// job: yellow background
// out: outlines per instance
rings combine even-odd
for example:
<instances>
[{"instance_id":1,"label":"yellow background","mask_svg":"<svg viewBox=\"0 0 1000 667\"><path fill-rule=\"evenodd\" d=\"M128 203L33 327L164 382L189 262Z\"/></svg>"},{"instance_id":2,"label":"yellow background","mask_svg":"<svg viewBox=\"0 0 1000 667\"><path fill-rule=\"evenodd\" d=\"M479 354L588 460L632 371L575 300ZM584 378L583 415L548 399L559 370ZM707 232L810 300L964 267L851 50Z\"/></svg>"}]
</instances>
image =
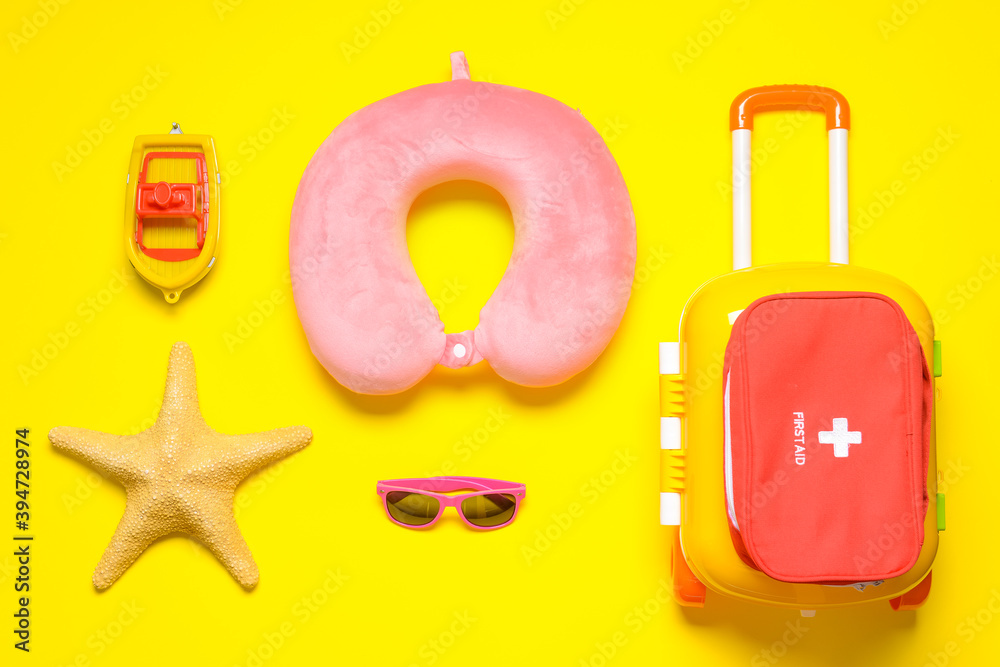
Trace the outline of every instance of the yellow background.
<instances>
[{"instance_id":1,"label":"yellow background","mask_svg":"<svg viewBox=\"0 0 1000 667\"><path fill-rule=\"evenodd\" d=\"M993 266L1000 239L996 210L998 10L993 3L882 0L839 4L787 2L636 3L574 0L485 4L407 0L389 2L296 4L230 0L162 3L16 0L2 9L3 152L0 263L8 295L4 316L3 426L12 445L16 427L32 428L32 653L12 649L12 547L0 548L0 663L50 665L768 664L778 654L786 665L993 664L1000 647L1000 574L997 555L996 337L1000 288ZM730 260L728 103L744 88L778 82L822 84L840 89L851 102L850 179L853 262L903 278L923 296L937 320L945 356L938 408L938 442L949 511L928 604L916 613L892 613L887 604L822 612L787 635L796 614L710 596L704 610L685 611L656 599L668 571L667 541L657 519L658 445L656 342L674 339L683 302L704 281L729 269ZM333 382L309 352L291 301L287 254L289 210L301 172L322 140L352 111L403 89L450 78L448 52L465 49L474 77L540 91L577 108L606 136L630 188L637 220L639 273L627 314L609 349L588 371L559 387L532 391L500 381L485 364L462 371L436 370L414 390L388 399L353 395ZM157 542L107 593L97 594L89 578L124 508L124 491L48 445L47 429L64 424L126 434L149 425L159 405L170 345L180 339L194 349L204 416L217 431L243 433L302 423L316 434L310 447L240 486L238 521L262 572L258 589L246 593L204 549L184 537ZM121 235L125 172L134 135L167 131L170 122L214 137L226 177L219 261L208 277L171 306L126 263ZM422 197L412 210L407 231L416 268L451 332L473 327L509 256L513 232L504 200L487 187L445 185ZM822 259L826 252L826 147L821 117L771 113L756 123L755 260ZM428 532L403 530L384 518L373 489L378 478L432 474L441 469L526 482L529 494L518 521L499 532L471 533L453 516ZM0 493L0 533L13 533L13 489ZM4 488L12 487L13 452L0 457ZM575 502L583 509L567 528L556 521ZM37 375L21 375L45 349ZM66 172L69 151L88 152Z\"/></svg>"}]
</instances>

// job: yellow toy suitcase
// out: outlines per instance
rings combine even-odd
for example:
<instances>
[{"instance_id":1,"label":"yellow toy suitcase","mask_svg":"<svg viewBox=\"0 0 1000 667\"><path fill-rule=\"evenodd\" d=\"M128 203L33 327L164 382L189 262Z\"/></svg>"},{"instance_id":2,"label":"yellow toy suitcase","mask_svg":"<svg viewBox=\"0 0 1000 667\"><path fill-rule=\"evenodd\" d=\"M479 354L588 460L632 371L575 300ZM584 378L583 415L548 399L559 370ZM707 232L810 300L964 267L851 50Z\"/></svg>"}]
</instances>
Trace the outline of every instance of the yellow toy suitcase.
<instances>
[{"instance_id":1,"label":"yellow toy suitcase","mask_svg":"<svg viewBox=\"0 0 1000 667\"><path fill-rule=\"evenodd\" d=\"M733 546L727 512L724 452L723 367L731 329L744 309L761 297L788 292L873 292L889 297L899 305L915 331L933 383L940 374L940 344L935 340L932 317L920 297L908 286L891 276L848 264L847 175L847 137L850 110L842 94L827 88L800 86L771 86L746 90L734 100L730 115L733 146L733 272L708 281L689 298L681 317L677 342L661 343L659 353L661 413L661 523L671 531L671 572L675 601L684 606L703 607L708 592L775 606L800 609L807 616L820 609L888 599L893 609L917 609L928 597L939 531L944 529L944 498L936 492L936 455L933 409L930 420L923 541L914 565L902 575L854 586L780 581L745 563ZM826 112L829 144L830 188L830 261L753 266L751 261L750 208L751 131L754 112L794 109Z\"/></svg>"}]
</instances>

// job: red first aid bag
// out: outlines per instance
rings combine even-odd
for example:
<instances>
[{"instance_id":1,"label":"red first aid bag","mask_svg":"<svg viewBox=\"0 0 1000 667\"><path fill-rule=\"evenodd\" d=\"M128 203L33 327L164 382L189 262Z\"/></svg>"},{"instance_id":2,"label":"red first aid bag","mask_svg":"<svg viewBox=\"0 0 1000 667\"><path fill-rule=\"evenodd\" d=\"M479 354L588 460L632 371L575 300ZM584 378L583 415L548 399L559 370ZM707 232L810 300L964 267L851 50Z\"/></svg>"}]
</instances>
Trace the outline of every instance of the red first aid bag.
<instances>
[{"instance_id":1,"label":"red first aid bag","mask_svg":"<svg viewBox=\"0 0 1000 667\"><path fill-rule=\"evenodd\" d=\"M875 582L903 574L915 565L923 543L932 398L931 380L918 337L900 306L886 295L864 292L806 292L769 295L753 302L735 320L725 355L725 489L731 536L743 561L773 578L786 582L841 584Z\"/></svg>"}]
</instances>

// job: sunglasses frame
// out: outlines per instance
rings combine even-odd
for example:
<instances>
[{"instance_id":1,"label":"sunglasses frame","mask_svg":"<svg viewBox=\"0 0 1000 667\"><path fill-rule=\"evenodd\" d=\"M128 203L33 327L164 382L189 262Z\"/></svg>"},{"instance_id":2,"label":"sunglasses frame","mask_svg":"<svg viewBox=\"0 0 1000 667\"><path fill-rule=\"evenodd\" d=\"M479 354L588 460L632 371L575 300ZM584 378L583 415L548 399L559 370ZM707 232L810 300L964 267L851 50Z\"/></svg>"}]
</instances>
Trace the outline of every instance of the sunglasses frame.
<instances>
[{"instance_id":1,"label":"sunglasses frame","mask_svg":"<svg viewBox=\"0 0 1000 667\"><path fill-rule=\"evenodd\" d=\"M377 481L377 492L382 500L382 504L387 516L392 522L410 529L427 529L434 525L441 517L447 507L455 507L458 515L466 525L473 529L483 531L505 527L514 521L518 514L521 502L525 496L526 488L524 484L486 478L472 477L432 477L430 478L407 478ZM513 495L515 502L514 511L508 521L494 526L478 526L467 519L461 509L462 502L467 498L498 493ZM406 524L395 519L389 510L387 497L389 491L402 491L421 494L435 498L439 503L437 515L427 523L419 525ZM465 489L475 489L469 492L455 495L444 495Z\"/></svg>"}]
</instances>

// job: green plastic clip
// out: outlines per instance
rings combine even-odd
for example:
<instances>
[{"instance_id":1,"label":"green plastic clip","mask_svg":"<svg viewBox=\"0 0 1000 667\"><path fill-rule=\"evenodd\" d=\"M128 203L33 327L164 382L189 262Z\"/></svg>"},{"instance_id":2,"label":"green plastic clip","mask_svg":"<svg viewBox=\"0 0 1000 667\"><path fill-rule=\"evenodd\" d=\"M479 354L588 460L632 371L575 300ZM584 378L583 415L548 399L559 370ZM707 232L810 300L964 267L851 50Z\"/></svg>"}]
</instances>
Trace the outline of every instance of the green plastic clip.
<instances>
[{"instance_id":1,"label":"green plastic clip","mask_svg":"<svg viewBox=\"0 0 1000 667\"><path fill-rule=\"evenodd\" d=\"M937 528L939 532L946 530L945 507L945 494L941 493L937 493Z\"/></svg>"},{"instance_id":2,"label":"green plastic clip","mask_svg":"<svg viewBox=\"0 0 1000 667\"><path fill-rule=\"evenodd\" d=\"M933 373L934 377L941 377L942 373L941 340L933 340Z\"/></svg>"}]
</instances>

